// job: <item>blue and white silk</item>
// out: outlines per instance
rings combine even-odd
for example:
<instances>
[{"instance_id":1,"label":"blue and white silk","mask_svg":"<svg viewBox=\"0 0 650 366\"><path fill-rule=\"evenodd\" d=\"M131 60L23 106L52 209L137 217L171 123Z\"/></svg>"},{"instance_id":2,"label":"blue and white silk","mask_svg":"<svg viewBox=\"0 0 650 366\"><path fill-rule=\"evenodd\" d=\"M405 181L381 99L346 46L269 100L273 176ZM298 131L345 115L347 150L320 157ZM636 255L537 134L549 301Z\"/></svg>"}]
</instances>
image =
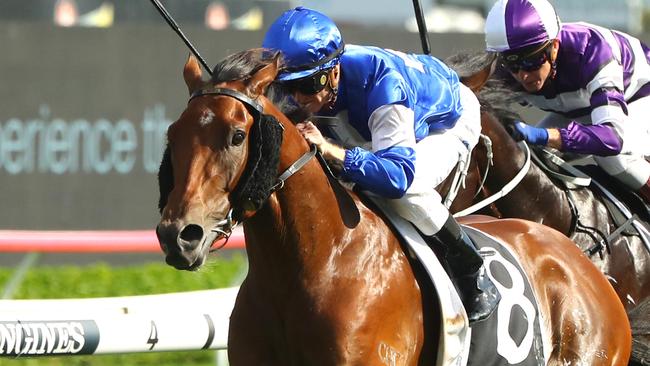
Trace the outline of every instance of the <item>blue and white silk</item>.
<instances>
[{"instance_id":1,"label":"blue and white silk","mask_svg":"<svg viewBox=\"0 0 650 366\"><path fill-rule=\"evenodd\" d=\"M389 203L402 217L411 222L425 235L432 235L439 231L449 215L435 187L447 177L462 157L467 157L478 141L480 134L480 104L471 90L460 83L457 74L436 58L430 56L409 54L372 47L348 45L341 58L341 74L338 98L331 114L348 111L348 121L372 146L369 150L359 147L347 150L344 162L343 176L367 190L391 199Z\"/></svg>"},{"instance_id":2,"label":"blue and white silk","mask_svg":"<svg viewBox=\"0 0 650 366\"><path fill-rule=\"evenodd\" d=\"M460 83L456 73L434 57L404 53L372 47L348 45L340 60L342 69L338 97L332 113L347 110L349 123L368 141L373 143L372 152L359 147L347 151L344 163L344 175L364 188L386 197L397 198L403 196L413 181L415 160L414 147L416 143L434 132L453 128L463 109L459 92ZM386 106L394 106L394 108L381 108Z\"/></svg>"}]
</instances>

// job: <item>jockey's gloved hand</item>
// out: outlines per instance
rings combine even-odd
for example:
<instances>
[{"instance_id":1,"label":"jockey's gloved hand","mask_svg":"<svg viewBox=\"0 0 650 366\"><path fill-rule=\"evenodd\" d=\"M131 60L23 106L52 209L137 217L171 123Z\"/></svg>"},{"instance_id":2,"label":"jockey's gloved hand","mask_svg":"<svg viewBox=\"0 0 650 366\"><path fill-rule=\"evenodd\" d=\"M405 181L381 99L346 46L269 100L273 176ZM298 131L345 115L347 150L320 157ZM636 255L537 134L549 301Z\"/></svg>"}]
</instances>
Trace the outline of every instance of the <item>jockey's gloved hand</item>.
<instances>
[{"instance_id":1,"label":"jockey's gloved hand","mask_svg":"<svg viewBox=\"0 0 650 366\"><path fill-rule=\"evenodd\" d=\"M532 126L520 121L515 121L512 126L514 127L509 131L514 139L517 141L520 141L524 140L529 143L535 145L546 145L549 137L548 132L545 128L540 128Z\"/></svg>"}]
</instances>

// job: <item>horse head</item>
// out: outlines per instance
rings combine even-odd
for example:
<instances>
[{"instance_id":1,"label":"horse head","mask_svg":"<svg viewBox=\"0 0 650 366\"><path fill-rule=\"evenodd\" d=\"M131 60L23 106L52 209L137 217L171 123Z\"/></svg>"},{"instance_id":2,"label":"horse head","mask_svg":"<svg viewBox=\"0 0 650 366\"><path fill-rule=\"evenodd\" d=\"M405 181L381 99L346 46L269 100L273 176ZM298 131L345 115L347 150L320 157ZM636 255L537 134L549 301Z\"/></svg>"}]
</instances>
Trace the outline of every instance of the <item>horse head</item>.
<instances>
[{"instance_id":1,"label":"horse head","mask_svg":"<svg viewBox=\"0 0 650 366\"><path fill-rule=\"evenodd\" d=\"M276 76L282 60L278 54L270 55L265 50L252 50L237 54L215 68L214 77L208 81L202 81L200 67L196 59L190 56L184 67L183 74L190 96L187 106L178 119L170 125L167 133L168 143L160 168L159 177L161 220L157 227L156 232L167 263L179 269L195 270L202 265L214 243L229 236L235 223L252 215L268 197L277 181L280 145L286 120L263 95ZM274 116L262 113L269 108L276 112Z\"/></svg>"}]
</instances>

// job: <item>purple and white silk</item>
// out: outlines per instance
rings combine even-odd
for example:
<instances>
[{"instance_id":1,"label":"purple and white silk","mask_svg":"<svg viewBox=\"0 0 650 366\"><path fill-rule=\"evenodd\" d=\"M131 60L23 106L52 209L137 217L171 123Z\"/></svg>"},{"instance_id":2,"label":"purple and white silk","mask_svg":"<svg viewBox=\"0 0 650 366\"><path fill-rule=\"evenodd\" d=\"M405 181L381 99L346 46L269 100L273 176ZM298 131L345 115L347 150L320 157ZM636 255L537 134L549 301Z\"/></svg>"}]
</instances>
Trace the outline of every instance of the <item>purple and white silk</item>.
<instances>
[{"instance_id":1,"label":"purple and white silk","mask_svg":"<svg viewBox=\"0 0 650 366\"><path fill-rule=\"evenodd\" d=\"M560 28L560 22L551 4L544 0L499 0L492 8L487 16L485 28L487 50L497 52L511 51L537 44L556 38Z\"/></svg>"},{"instance_id":2,"label":"purple and white silk","mask_svg":"<svg viewBox=\"0 0 650 366\"><path fill-rule=\"evenodd\" d=\"M630 124L646 124L646 121L630 121L640 117L628 114L629 104L635 102L648 104L650 92L650 50L637 39L624 33L585 23L564 23L558 37L560 44L556 60L557 73L555 79L541 92L524 96L527 102L543 110L557 113L585 124L597 125L610 124L624 143L623 153L646 154L638 149L647 144L636 140L648 139L650 135L638 133L638 128L631 129ZM575 141L566 141L565 145L575 147L585 141L584 136L565 132L563 138L571 138L575 137ZM645 108L650 114L650 104ZM611 155L603 150L604 155Z\"/></svg>"},{"instance_id":3,"label":"purple and white silk","mask_svg":"<svg viewBox=\"0 0 650 366\"><path fill-rule=\"evenodd\" d=\"M562 142L562 150L567 151L585 154L595 154L601 156L610 156L619 154L622 149L622 141L613 127L606 125L583 125L572 121L567 127L559 130Z\"/></svg>"}]
</instances>

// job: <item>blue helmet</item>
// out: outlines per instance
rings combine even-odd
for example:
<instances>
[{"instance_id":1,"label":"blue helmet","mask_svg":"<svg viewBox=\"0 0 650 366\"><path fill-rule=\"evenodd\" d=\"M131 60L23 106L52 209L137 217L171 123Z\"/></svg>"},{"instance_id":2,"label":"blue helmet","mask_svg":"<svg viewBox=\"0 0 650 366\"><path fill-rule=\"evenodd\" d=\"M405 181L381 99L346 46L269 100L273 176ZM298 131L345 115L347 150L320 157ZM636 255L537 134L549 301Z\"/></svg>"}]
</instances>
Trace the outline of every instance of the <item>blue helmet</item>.
<instances>
[{"instance_id":1,"label":"blue helmet","mask_svg":"<svg viewBox=\"0 0 650 366\"><path fill-rule=\"evenodd\" d=\"M319 71L333 67L338 63L339 57L345 48L340 31L331 19L319 12L302 7L297 7L284 13L269 27L262 44L262 47L281 51L284 57L285 67L278 76L279 80L289 81L309 76Z\"/></svg>"},{"instance_id":2,"label":"blue helmet","mask_svg":"<svg viewBox=\"0 0 650 366\"><path fill-rule=\"evenodd\" d=\"M552 5L546 0L498 0L494 5L487 16L485 25L486 47L487 51L504 52L514 51L552 40L558 36L561 26L560 21Z\"/></svg>"}]
</instances>

